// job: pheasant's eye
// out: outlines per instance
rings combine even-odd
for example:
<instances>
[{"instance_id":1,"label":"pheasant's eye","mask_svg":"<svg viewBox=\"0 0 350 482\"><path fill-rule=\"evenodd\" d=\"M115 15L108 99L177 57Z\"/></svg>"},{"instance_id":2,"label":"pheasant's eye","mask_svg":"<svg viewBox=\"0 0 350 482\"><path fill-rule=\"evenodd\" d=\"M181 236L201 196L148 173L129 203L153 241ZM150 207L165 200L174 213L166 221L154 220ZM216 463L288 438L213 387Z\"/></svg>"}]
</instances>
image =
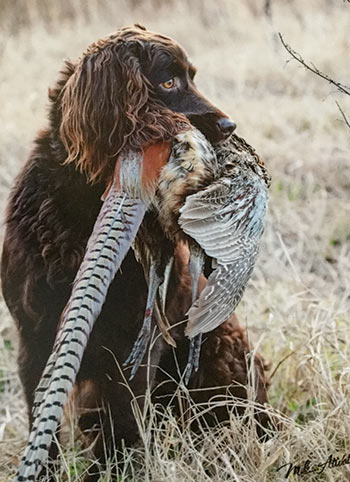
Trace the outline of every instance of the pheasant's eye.
<instances>
[{"instance_id":1,"label":"pheasant's eye","mask_svg":"<svg viewBox=\"0 0 350 482\"><path fill-rule=\"evenodd\" d=\"M168 89L170 89L174 87L175 85L175 78L173 78L168 80L164 82L163 82L160 84L163 88Z\"/></svg>"}]
</instances>

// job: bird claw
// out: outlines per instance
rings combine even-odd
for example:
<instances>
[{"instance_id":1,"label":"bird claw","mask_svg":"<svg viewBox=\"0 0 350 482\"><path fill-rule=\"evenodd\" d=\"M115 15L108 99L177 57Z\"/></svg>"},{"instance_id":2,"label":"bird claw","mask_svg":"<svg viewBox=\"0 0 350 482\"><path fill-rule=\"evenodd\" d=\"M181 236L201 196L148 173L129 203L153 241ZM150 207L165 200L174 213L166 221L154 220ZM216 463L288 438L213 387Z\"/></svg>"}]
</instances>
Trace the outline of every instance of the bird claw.
<instances>
[{"instance_id":1,"label":"bird claw","mask_svg":"<svg viewBox=\"0 0 350 482\"><path fill-rule=\"evenodd\" d=\"M199 367L199 363L201 347L202 337L202 332L200 334L191 339L190 343L188 359L187 365L186 367L184 380L186 385L188 385L191 376L193 372L197 372Z\"/></svg>"},{"instance_id":2,"label":"bird claw","mask_svg":"<svg viewBox=\"0 0 350 482\"><path fill-rule=\"evenodd\" d=\"M150 339L151 329L151 318L145 320L143 325L139 333L136 341L128 357L123 365L125 366L131 364L132 366L130 375L129 380L133 379L143 359Z\"/></svg>"}]
</instances>

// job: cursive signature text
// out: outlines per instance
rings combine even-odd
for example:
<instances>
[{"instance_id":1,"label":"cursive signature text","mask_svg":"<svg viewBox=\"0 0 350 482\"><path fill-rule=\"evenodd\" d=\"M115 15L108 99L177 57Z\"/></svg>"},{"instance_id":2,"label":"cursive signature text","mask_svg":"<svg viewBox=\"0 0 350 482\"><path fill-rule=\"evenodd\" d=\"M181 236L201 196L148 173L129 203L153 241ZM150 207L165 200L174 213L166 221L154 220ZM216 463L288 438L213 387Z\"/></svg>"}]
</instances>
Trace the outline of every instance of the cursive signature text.
<instances>
[{"instance_id":1,"label":"cursive signature text","mask_svg":"<svg viewBox=\"0 0 350 482\"><path fill-rule=\"evenodd\" d=\"M314 473L322 474L327 468L331 469L337 467L350 464L350 454L345 454L341 457L336 457L332 455L329 455L326 461L321 463L313 463L308 458L302 465L298 465L291 463L287 463L277 468L277 472L283 469L287 470L285 476L286 480L290 475L304 475Z\"/></svg>"}]
</instances>

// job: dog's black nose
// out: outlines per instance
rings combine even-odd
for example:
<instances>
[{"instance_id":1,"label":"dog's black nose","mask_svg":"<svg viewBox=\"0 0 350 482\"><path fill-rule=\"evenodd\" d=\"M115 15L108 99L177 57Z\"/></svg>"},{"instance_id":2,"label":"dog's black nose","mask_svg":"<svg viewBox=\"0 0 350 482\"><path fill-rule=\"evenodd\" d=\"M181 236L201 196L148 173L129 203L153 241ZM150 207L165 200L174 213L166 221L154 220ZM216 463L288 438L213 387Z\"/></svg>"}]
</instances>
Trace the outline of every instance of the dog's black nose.
<instances>
[{"instance_id":1,"label":"dog's black nose","mask_svg":"<svg viewBox=\"0 0 350 482\"><path fill-rule=\"evenodd\" d=\"M229 137L236 128L236 123L229 119L230 118L223 117L218 120L216 124L219 131L221 135L225 138Z\"/></svg>"}]
</instances>

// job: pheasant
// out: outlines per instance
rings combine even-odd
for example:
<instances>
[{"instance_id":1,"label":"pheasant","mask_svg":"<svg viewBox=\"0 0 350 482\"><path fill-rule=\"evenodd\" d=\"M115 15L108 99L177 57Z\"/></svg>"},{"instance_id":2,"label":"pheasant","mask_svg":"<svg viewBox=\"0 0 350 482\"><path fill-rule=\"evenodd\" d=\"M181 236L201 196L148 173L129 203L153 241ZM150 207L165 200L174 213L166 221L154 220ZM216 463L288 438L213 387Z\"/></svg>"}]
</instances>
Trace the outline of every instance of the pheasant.
<instances>
[{"instance_id":1,"label":"pheasant","mask_svg":"<svg viewBox=\"0 0 350 482\"><path fill-rule=\"evenodd\" d=\"M191 340L185 379L187 384L193 370L198 370L202 334L215 328L232 314L243 294L244 289L251 275L258 252L267 202L267 190L270 180L264 165L251 147L242 139L235 135L225 142L213 148L199 131L186 130L175 137L169 160L161 171L155 198L152 202L158 215L158 223L153 214L153 224L136 236L136 251L144 253L138 256L143 264L149 279L149 295L144 323L133 349L125 364L132 363L131 377L133 377L144 356L150 338L151 318L157 289L164 278L162 294L163 301L161 317L166 320L165 309L166 288L172 262L171 251L178 242L183 241L188 244L190 251L189 271L192 281L192 306L188 313L188 322L185 332ZM198 280L203 270L205 257L211 258L214 270L209 277L208 284L198 299Z\"/></svg>"},{"instance_id":2,"label":"pheasant","mask_svg":"<svg viewBox=\"0 0 350 482\"><path fill-rule=\"evenodd\" d=\"M174 248L179 241L188 243L190 252L189 271L192 280L193 296L185 332L191 341L189 359L185 377L187 382L193 370L198 368L201 336L219 325L231 315L240 300L255 263L266 209L269 178L263 164L253 150L239 137L235 136L218 146L213 147L197 129L186 129L175 136L172 145L165 143L145 147L143 152L126 152L118 161L113 179L105 192L103 205L89 240L83 261L75 279L71 296L63 313L53 350L36 391L34 409L34 421L30 438L15 481L35 480L46 460L52 440L63 411L63 407L73 387L83 354L94 323L102 308L108 287L132 244L144 267L149 287L144 323L128 361L133 364L132 375L136 372L148 345L153 311L162 332L168 343L174 344L165 312L167 286L171 271ZM205 258L211 260L212 268L207 285L198 297L198 280L203 270Z\"/></svg>"}]
</instances>

